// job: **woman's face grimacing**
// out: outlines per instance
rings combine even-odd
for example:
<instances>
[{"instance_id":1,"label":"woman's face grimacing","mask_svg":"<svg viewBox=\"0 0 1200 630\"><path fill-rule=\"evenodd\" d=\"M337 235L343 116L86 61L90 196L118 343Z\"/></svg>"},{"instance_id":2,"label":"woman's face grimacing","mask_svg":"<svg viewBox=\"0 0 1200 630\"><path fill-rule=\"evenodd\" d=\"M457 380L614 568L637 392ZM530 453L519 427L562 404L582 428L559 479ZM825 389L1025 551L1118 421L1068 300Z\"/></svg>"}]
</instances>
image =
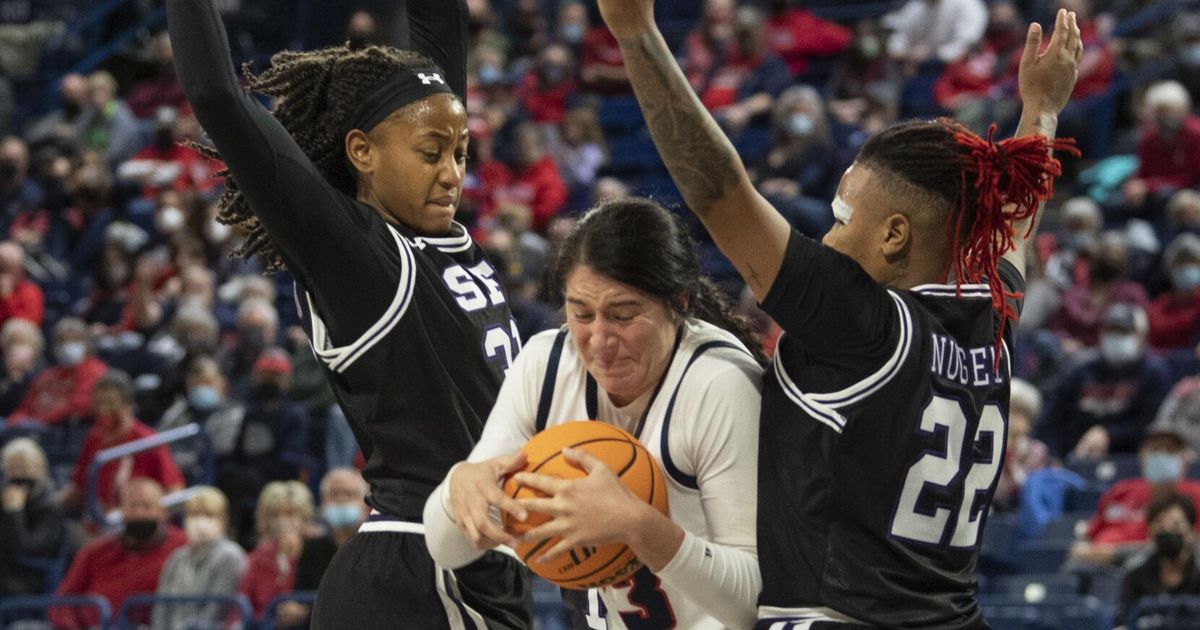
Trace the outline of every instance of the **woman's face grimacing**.
<instances>
[{"instance_id":1,"label":"woman's face grimacing","mask_svg":"<svg viewBox=\"0 0 1200 630\"><path fill-rule=\"evenodd\" d=\"M616 405L625 406L651 390L659 381L669 362L680 317L661 299L600 274L586 264L579 264L566 278L564 293L567 323L577 350L587 370Z\"/></svg>"},{"instance_id":2,"label":"woman's face grimacing","mask_svg":"<svg viewBox=\"0 0 1200 630\"><path fill-rule=\"evenodd\" d=\"M448 232L461 195L469 136L466 111L459 99L449 94L436 94L399 109L369 132L351 131L346 138L346 150L351 163L360 172L359 199L376 207L389 219L402 223L423 234L438 235Z\"/></svg>"}]
</instances>

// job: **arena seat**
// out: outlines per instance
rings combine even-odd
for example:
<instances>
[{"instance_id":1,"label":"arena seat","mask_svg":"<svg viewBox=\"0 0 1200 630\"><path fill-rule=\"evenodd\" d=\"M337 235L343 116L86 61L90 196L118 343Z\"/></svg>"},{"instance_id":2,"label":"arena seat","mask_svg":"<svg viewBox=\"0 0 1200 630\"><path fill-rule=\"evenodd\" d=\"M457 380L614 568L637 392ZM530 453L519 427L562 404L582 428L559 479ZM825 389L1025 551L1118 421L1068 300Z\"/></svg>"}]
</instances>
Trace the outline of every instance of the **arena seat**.
<instances>
[{"instance_id":1,"label":"arena seat","mask_svg":"<svg viewBox=\"0 0 1200 630\"><path fill-rule=\"evenodd\" d=\"M99 626L100 630L106 630L112 623L112 607L106 598L96 595L63 596L45 595L43 596L17 596L0 598L0 628L7 628L10 623L25 620L44 620L47 611L52 607L93 608L98 611L100 621Z\"/></svg>"},{"instance_id":2,"label":"arena seat","mask_svg":"<svg viewBox=\"0 0 1200 630\"><path fill-rule=\"evenodd\" d=\"M1096 598L1087 596L1055 594L1036 604L1027 602L1021 597L984 595L980 599L985 617L992 627L998 630L1110 630L1114 608Z\"/></svg>"},{"instance_id":3,"label":"arena seat","mask_svg":"<svg viewBox=\"0 0 1200 630\"><path fill-rule=\"evenodd\" d=\"M158 595L149 593L134 595L125 600L118 612L113 630L134 630L142 626L143 620L148 619L155 605L186 604L211 604L224 605L226 613L217 624L213 624L198 620L196 624L191 624L187 627L172 630L216 630L228 627L230 610L237 611L238 616L244 627L253 627L253 609L248 599L243 594L221 595L206 594L196 595Z\"/></svg>"},{"instance_id":4,"label":"arena seat","mask_svg":"<svg viewBox=\"0 0 1200 630\"><path fill-rule=\"evenodd\" d=\"M1193 630L1200 627L1200 596L1157 596L1143 598L1137 602L1125 621L1126 627L1131 629L1152 628L1156 630Z\"/></svg>"},{"instance_id":5,"label":"arena seat","mask_svg":"<svg viewBox=\"0 0 1200 630\"><path fill-rule=\"evenodd\" d=\"M274 597L268 602L263 616L260 620L258 626L258 630L272 630L274 627L274 622L278 607L285 602L296 602L312 606L316 602L317 591L295 591L287 593L283 593Z\"/></svg>"},{"instance_id":6,"label":"arena seat","mask_svg":"<svg viewBox=\"0 0 1200 630\"><path fill-rule=\"evenodd\" d=\"M999 576L992 578L988 592L993 595L1010 596L1020 598L1029 603L1037 604L1048 598L1072 594L1079 594L1081 581L1079 576L1071 573L1037 573L1033 574L1018 574Z\"/></svg>"}]
</instances>

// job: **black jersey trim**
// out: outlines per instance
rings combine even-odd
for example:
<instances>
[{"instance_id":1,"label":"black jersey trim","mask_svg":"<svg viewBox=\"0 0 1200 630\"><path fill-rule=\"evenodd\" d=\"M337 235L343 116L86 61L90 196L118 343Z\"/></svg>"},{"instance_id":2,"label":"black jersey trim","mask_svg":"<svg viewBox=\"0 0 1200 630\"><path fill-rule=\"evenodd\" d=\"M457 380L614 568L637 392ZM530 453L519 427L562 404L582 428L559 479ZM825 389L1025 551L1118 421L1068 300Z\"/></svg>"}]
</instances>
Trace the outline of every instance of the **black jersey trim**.
<instances>
[{"instance_id":1,"label":"black jersey trim","mask_svg":"<svg viewBox=\"0 0 1200 630\"><path fill-rule=\"evenodd\" d=\"M876 391L890 381L901 368L906 360L911 349L913 336L912 314L906 303L896 293L888 291L897 306L900 328L900 339L893 354L885 364L873 374L849 387L835 392L815 394L808 394L813 401L828 405L834 409L859 402Z\"/></svg>"},{"instance_id":2,"label":"black jersey trim","mask_svg":"<svg viewBox=\"0 0 1200 630\"><path fill-rule=\"evenodd\" d=\"M458 236L444 237L430 237L420 236L412 239L416 246L421 247L426 243L432 245L437 249L445 253L458 253L466 251L471 248L473 243L466 228L457 222L452 221L451 229L457 229L461 232Z\"/></svg>"},{"instance_id":3,"label":"black jersey trim","mask_svg":"<svg viewBox=\"0 0 1200 630\"><path fill-rule=\"evenodd\" d=\"M558 371L567 332L565 328L557 334L549 355L540 395L535 424L535 434L543 431L546 427L550 410L553 400Z\"/></svg>"},{"instance_id":4,"label":"black jersey trim","mask_svg":"<svg viewBox=\"0 0 1200 630\"><path fill-rule=\"evenodd\" d=\"M782 362L782 353L777 350L773 359L773 370L782 390L789 399L812 417L841 434L847 420L837 409L860 401L876 392L888 383L902 368L911 350L913 337L912 315L905 301L892 291L887 292L896 304L900 327L900 334L896 350L886 363L873 374L842 390L824 394L805 393L790 376Z\"/></svg>"},{"instance_id":5,"label":"black jersey trim","mask_svg":"<svg viewBox=\"0 0 1200 630\"><path fill-rule=\"evenodd\" d=\"M305 292L310 318L312 333L312 346L317 356L327 364L331 370L342 373L394 328L406 312L413 298L417 270L414 255L411 248L401 234L392 225L386 225L397 245L401 257L400 277L396 294L392 302L382 316L355 341L345 346L333 347L325 324L318 314L310 294Z\"/></svg>"},{"instance_id":6,"label":"black jersey trim","mask_svg":"<svg viewBox=\"0 0 1200 630\"><path fill-rule=\"evenodd\" d=\"M707 351L716 348L727 348L745 352L744 348L730 342L717 340L704 343L696 348L679 377L664 414L660 436L660 452L665 470L670 477L685 487L695 490L699 490L698 480L696 476L684 473L676 466L670 454L669 443L669 430L674 406L687 374L691 366Z\"/></svg>"}]
</instances>

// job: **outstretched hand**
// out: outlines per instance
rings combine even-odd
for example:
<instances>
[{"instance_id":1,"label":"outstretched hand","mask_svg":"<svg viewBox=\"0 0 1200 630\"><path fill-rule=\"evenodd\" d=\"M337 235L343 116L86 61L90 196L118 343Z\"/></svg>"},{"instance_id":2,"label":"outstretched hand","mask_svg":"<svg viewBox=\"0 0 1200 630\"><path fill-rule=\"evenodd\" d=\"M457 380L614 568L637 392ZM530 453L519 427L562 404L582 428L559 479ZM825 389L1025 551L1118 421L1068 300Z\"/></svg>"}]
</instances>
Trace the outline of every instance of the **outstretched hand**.
<instances>
[{"instance_id":1,"label":"outstretched hand","mask_svg":"<svg viewBox=\"0 0 1200 630\"><path fill-rule=\"evenodd\" d=\"M1033 23L1029 26L1026 43L1020 61L1018 77L1019 90L1026 109L1057 114L1065 107L1074 88L1078 75L1078 66L1083 53L1083 45L1075 13L1060 9L1056 16L1055 26L1046 50L1041 51L1043 33L1039 24Z\"/></svg>"},{"instance_id":2,"label":"outstretched hand","mask_svg":"<svg viewBox=\"0 0 1200 630\"><path fill-rule=\"evenodd\" d=\"M653 12L654 8L654 0L598 0L600 12L609 29L617 39L636 36L654 24Z\"/></svg>"},{"instance_id":3,"label":"outstretched hand","mask_svg":"<svg viewBox=\"0 0 1200 630\"><path fill-rule=\"evenodd\" d=\"M520 521L524 521L527 516L527 512L501 490L501 483L505 477L524 468L528 459L523 451L475 463L463 463L454 468L449 480L451 510L453 520L466 537L477 549L484 550L493 548L500 544L515 545L516 541L503 527L502 516L497 510L508 514Z\"/></svg>"}]
</instances>

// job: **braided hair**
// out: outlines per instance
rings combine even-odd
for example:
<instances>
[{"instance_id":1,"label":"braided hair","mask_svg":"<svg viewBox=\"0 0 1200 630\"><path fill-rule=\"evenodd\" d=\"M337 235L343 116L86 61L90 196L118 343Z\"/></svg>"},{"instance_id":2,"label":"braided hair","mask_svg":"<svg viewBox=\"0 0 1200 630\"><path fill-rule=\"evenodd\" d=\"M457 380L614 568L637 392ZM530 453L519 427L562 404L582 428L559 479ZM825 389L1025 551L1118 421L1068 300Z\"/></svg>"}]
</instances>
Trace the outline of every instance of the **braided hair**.
<instances>
[{"instance_id":1,"label":"braided hair","mask_svg":"<svg viewBox=\"0 0 1200 630\"><path fill-rule=\"evenodd\" d=\"M272 56L269 68L255 76L247 63L242 69L250 90L269 96L279 104L273 114L333 188L351 196L357 194L357 175L345 154L344 139L340 132L360 102L398 70L432 66L433 62L418 53L384 46L369 46L352 50L348 44L309 51L282 51ZM225 169L217 174L224 178L226 189L218 203L218 220L224 224L242 228L246 233L246 241L235 253L244 257L260 255L269 271L284 269L284 264L274 244L244 197L230 171ZM211 159L222 159L216 149L203 145L193 145Z\"/></svg>"},{"instance_id":2,"label":"braided hair","mask_svg":"<svg viewBox=\"0 0 1200 630\"><path fill-rule=\"evenodd\" d=\"M664 301L676 312L685 317L695 317L725 330L737 337L763 366L767 363L761 344L746 318L736 314L732 303L712 281L701 275L695 244L683 223L661 205L647 198L628 197L602 203L583 216L559 245L552 277L557 298L561 301L567 278L578 265L586 264L599 274L635 288Z\"/></svg>"},{"instance_id":3,"label":"braided hair","mask_svg":"<svg viewBox=\"0 0 1200 630\"><path fill-rule=\"evenodd\" d=\"M1049 153L1051 149L1080 155L1071 139L1048 140L1038 134L994 142L996 124L991 126L985 140L953 120L941 118L933 121L915 121L898 124L879 132L863 145L856 162L899 178L933 198L935 208L942 208L946 237L952 248L945 275L953 268L958 284L988 282L994 308L1001 316L996 342L996 361L1000 362L1003 325L1017 316L1010 300L1021 296L1005 289L997 272L999 260L1015 243L1014 226L1021 221L1030 220L1030 232L1041 204L1053 193L1053 179L1062 173L1061 163Z\"/></svg>"}]
</instances>

